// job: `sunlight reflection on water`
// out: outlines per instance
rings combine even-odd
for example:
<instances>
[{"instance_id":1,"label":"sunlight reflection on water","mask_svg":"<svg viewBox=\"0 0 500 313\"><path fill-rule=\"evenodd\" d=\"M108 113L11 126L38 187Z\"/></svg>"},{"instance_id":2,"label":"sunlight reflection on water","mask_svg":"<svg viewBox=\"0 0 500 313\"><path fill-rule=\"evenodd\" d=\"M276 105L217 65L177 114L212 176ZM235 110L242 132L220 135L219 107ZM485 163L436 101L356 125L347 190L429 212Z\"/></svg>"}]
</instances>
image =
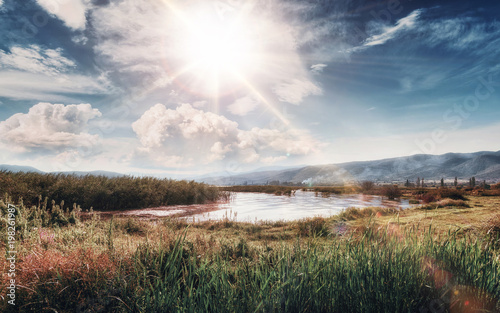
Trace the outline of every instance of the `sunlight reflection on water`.
<instances>
[{"instance_id":1,"label":"sunlight reflection on water","mask_svg":"<svg viewBox=\"0 0 500 313\"><path fill-rule=\"evenodd\" d=\"M198 221L211 220L218 220L226 217L234 218L238 221L252 222L258 220L278 221L279 220L295 220L308 217L323 216L330 216L338 213L342 210L351 207L361 208L366 207L393 207L406 208L410 207L409 200L393 201L384 200L379 196L364 195L360 194L348 195L332 195L328 197L316 196L314 192L305 192L297 189L295 196L278 196L270 194L258 193L234 193L234 198L230 203L219 204L220 210L190 216L186 219Z\"/></svg>"}]
</instances>

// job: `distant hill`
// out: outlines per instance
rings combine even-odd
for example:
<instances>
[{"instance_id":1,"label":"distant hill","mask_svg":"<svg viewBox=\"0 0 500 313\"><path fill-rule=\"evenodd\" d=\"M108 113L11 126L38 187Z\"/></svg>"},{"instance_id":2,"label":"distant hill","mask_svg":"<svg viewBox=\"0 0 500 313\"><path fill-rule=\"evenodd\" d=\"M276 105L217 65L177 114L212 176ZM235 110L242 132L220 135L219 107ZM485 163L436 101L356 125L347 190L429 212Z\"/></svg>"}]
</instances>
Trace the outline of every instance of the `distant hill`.
<instances>
[{"instance_id":1,"label":"distant hill","mask_svg":"<svg viewBox=\"0 0 500 313\"><path fill-rule=\"evenodd\" d=\"M108 177L115 177L126 176L125 174L114 172L97 170L95 171L77 171L55 172L51 172L57 174L57 173L66 174L73 174L78 176L91 175L99 176L100 175ZM24 172L47 173L30 166L24 166L12 165L0 164L0 171L23 172Z\"/></svg>"},{"instance_id":2,"label":"distant hill","mask_svg":"<svg viewBox=\"0 0 500 313\"><path fill-rule=\"evenodd\" d=\"M56 172L59 173L80 176L90 175L99 176L105 176L110 178L117 177L126 176L125 174L114 172L98 170L94 171L74 171L60 172Z\"/></svg>"},{"instance_id":3,"label":"distant hill","mask_svg":"<svg viewBox=\"0 0 500 313\"><path fill-rule=\"evenodd\" d=\"M430 155L422 154L404 157L392 158L379 160L310 166L261 168L252 172L241 173L236 175L211 174L195 178L184 178L219 185L264 184L275 182L307 183L316 184L333 184L357 182L367 180L378 182L403 182L408 179L414 183L419 176L428 182L433 180L438 182L442 177L446 180L451 180L455 177L463 181L468 181L473 175L477 180L500 181L500 151L494 152L483 151L474 153L449 153L441 155ZM126 175L121 173L105 171L74 171L70 172L60 172L65 174L86 175L102 175L108 177L117 177ZM21 171L43 173L43 172L31 166L0 165L0 170L4 170L16 172Z\"/></svg>"},{"instance_id":4,"label":"distant hill","mask_svg":"<svg viewBox=\"0 0 500 313\"><path fill-rule=\"evenodd\" d=\"M29 166L22 166L14 165L0 164L0 171L22 172L30 172L43 173L43 172L33 167Z\"/></svg>"},{"instance_id":5,"label":"distant hill","mask_svg":"<svg viewBox=\"0 0 500 313\"><path fill-rule=\"evenodd\" d=\"M379 160L314 166L306 166L301 168L270 171L260 171L230 176L224 176L204 178L204 182L221 185L250 184L264 184L274 181L298 183L329 184L356 182L367 180L379 182L403 182L407 180L414 181L419 177L428 180L452 179L456 177L462 180L467 180L474 175L479 180L500 180L500 151L496 152L456 153L450 153L442 155L428 155L424 154Z\"/></svg>"}]
</instances>

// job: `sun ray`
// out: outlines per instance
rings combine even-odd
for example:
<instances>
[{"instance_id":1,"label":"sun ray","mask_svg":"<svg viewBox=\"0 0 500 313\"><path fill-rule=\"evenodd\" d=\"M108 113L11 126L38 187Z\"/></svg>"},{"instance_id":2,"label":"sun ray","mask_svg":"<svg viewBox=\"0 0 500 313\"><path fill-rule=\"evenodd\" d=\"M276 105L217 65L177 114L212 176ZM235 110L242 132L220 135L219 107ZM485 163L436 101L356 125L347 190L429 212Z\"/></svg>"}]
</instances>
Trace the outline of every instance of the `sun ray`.
<instances>
[{"instance_id":1,"label":"sun ray","mask_svg":"<svg viewBox=\"0 0 500 313\"><path fill-rule=\"evenodd\" d=\"M189 65L169 76L182 87L193 93L202 94L206 91L212 102L215 110L219 111L219 102L221 97L240 88L244 88L252 94L275 116L285 125L289 126L290 122L251 82L249 78L255 76L262 67L265 59L273 59L272 55L264 55L259 46L259 38L252 34L252 28L251 12L255 4L249 0L237 7L218 8L207 6L196 8L191 8L189 12L178 9L173 1L163 0L164 4L181 25L179 29L185 29L178 34L178 39L180 47L180 58L186 61ZM179 78L183 76L184 82Z\"/></svg>"},{"instance_id":2,"label":"sun ray","mask_svg":"<svg viewBox=\"0 0 500 313\"><path fill-rule=\"evenodd\" d=\"M256 88L245 78L238 73L234 72L233 75L239 79L263 104L265 104L268 109L282 122L287 126L291 125L290 124L290 121L284 117L278 109L276 109L274 105L263 96L261 92Z\"/></svg>"}]
</instances>

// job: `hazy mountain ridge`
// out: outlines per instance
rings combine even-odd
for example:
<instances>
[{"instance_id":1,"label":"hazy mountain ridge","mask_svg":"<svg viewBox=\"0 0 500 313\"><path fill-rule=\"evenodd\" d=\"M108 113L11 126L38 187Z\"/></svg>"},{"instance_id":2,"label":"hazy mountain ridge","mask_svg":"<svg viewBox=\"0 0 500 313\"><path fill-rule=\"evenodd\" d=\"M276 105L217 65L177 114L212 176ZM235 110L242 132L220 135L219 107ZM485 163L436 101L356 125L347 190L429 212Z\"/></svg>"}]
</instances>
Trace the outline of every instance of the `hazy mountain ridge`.
<instances>
[{"instance_id":1,"label":"hazy mountain ridge","mask_svg":"<svg viewBox=\"0 0 500 313\"><path fill-rule=\"evenodd\" d=\"M115 172L99 170L93 171L75 171L53 172L50 173L57 174L64 174L80 176L91 175L99 176L114 177L126 176L126 174ZM16 165L0 164L0 171L21 172L28 172L43 173L47 173L30 166L20 166Z\"/></svg>"},{"instance_id":2,"label":"hazy mountain ridge","mask_svg":"<svg viewBox=\"0 0 500 313\"><path fill-rule=\"evenodd\" d=\"M242 174L225 177L216 177L203 179L208 183L223 185L244 184L263 184L274 181L299 183L306 182L319 184L324 183L344 183L368 180L383 182L402 182L407 180L414 181L419 177L428 180L452 179L456 177L463 180L467 180L474 175L479 180L493 180L500 179L500 151L495 152L484 151L473 153L449 153L441 155L427 155L423 154L410 156L370 161L350 162L346 163L314 166L307 166L297 169L274 171L256 172L248 174Z\"/></svg>"},{"instance_id":3,"label":"hazy mountain ridge","mask_svg":"<svg viewBox=\"0 0 500 313\"><path fill-rule=\"evenodd\" d=\"M312 166L293 167L282 169L263 169L234 175L206 177L210 174L193 179L197 181L220 185L253 184L264 184L278 181L282 182L324 184L348 183L366 180L381 182L403 182L408 179L413 182L419 177L428 181L433 180L437 181L443 178L449 180L457 177L462 180L467 180L474 175L477 180L500 180L500 152L483 151L474 153L449 153L441 155L428 155L424 154L371 161L364 161ZM87 171L59 172L65 174L86 175L101 175L109 177L127 176L127 174L99 170L86 172ZM31 166L0 165L0 170L17 172L21 171L43 173L43 172Z\"/></svg>"}]
</instances>

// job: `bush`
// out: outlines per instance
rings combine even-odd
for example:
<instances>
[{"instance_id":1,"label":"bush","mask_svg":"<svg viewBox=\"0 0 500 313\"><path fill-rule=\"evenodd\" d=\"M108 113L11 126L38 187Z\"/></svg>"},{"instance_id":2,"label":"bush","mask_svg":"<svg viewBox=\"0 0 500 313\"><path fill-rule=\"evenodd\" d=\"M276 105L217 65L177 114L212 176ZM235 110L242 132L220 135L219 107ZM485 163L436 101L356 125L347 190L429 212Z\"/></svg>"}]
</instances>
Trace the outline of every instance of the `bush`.
<instances>
[{"instance_id":1,"label":"bush","mask_svg":"<svg viewBox=\"0 0 500 313\"><path fill-rule=\"evenodd\" d=\"M467 200L463 195L461 191L454 189L443 188L443 189L436 190L441 199L446 198L448 198L454 200Z\"/></svg>"},{"instance_id":2,"label":"bush","mask_svg":"<svg viewBox=\"0 0 500 313\"><path fill-rule=\"evenodd\" d=\"M361 186L360 186L363 192L368 192L374 189L375 185L374 182L370 181L363 181L362 183L361 181Z\"/></svg>"},{"instance_id":3,"label":"bush","mask_svg":"<svg viewBox=\"0 0 500 313\"><path fill-rule=\"evenodd\" d=\"M389 200L393 200L401 197L402 193L398 186L394 185L390 186L387 186L382 189L382 195L387 197Z\"/></svg>"},{"instance_id":4,"label":"bush","mask_svg":"<svg viewBox=\"0 0 500 313\"><path fill-rule=\"evenodd\" d=\"M436 200L435 196L433 194L429 193L425 193L420 196L420 198L423 202L427 204L428 203L435 202Z\"/></svg>"}]
</instances>

